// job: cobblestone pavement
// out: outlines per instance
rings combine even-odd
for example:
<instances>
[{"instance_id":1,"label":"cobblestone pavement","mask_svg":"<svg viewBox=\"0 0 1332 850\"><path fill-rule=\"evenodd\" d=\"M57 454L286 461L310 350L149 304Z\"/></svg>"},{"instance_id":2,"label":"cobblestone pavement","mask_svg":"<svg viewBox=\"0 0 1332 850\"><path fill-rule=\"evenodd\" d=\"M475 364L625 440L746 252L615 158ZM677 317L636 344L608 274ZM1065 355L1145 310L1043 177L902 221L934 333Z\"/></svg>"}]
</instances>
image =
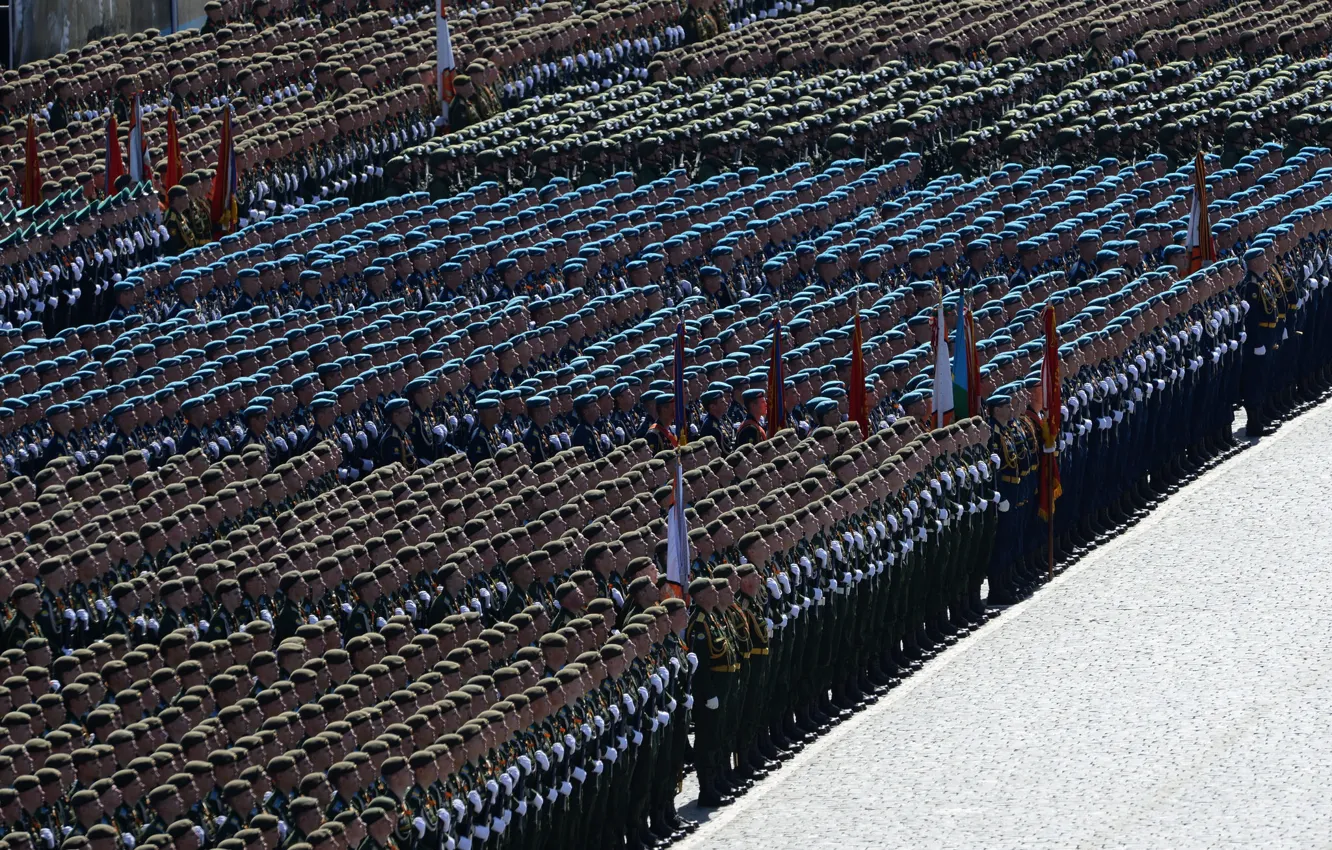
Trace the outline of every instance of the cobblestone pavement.
<instances>
[{"instance_id":1,"label":"cobblestone pavement","mask_svg":"<svg viewBox=\"0 0 1332 850\"><path fill-rule=\"evenodd\" d=\"M1332 563L1326 548L1332 533L1332 405L1296 420L1179 492L1133 530L1092 554L1040 592L938 657L899 688L807 749L680 844L681 850L765 848L1185 848L1303 848L1332 846L1332 619L1327 616Z\"/></svg>"}]
</instances>

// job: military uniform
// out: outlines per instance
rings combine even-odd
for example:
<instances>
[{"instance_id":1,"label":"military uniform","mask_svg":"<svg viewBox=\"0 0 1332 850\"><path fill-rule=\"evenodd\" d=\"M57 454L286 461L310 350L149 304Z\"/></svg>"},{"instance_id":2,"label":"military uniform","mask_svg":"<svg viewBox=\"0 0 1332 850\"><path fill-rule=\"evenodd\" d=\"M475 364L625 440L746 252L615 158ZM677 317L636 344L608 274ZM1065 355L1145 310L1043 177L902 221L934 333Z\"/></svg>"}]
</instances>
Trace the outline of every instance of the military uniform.
<instances>
[{"instance_id":1,"label":"military uniform","mask_svg":"<svg viewBox=\"0 0 1332 850\"><path fill-rule=\"evenodd\" d=\"M725 738L727 712L731 707L725 703L731 695L734 675L741 669L739 657L728 633L724 613L709 613L697 608L692 614L686 634L689 651L699 660L694 680L695 761L701 787L700 800L711 804L722 795L718 788L726 763L728 748Z\"/></svg>"},{"instance_id":2,"label":"military uniform","mask_svg":"<svg viewBox=\"0 0 1332 850\"><path fill-rule=\"evenodd\" d=\"M165 248L169 254L177 255L189 248L193 248L207 240L211 234L204 236L195 233L192 225L186 215L174 209L169 209L166 214L164 224L167 229L168 239Z\"/></svg>"}]
</instances>

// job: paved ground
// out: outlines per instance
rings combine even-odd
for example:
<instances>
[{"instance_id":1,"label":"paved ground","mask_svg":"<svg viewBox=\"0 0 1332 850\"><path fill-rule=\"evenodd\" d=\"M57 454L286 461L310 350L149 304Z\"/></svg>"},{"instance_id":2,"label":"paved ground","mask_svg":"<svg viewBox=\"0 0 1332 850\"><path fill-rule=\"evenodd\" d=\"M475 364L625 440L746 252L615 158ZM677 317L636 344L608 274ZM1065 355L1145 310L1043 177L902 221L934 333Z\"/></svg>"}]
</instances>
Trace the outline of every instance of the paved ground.
<instances>
[{"instance_id":1,"label":"paved ground","mask_svg":"<svg viewBox=\"0 0 1332 850\"><path fill-rule=\"evenodd\" d=\"M677 846L681 848L861 848L1300 848L1332 846L1332 618L1327 617L1332 521L1332 405L1308 414L1184 489L1133 530L1075 566L1050 586L948 651L890 695L822 739Z\"/></svg>"}]
</instances>

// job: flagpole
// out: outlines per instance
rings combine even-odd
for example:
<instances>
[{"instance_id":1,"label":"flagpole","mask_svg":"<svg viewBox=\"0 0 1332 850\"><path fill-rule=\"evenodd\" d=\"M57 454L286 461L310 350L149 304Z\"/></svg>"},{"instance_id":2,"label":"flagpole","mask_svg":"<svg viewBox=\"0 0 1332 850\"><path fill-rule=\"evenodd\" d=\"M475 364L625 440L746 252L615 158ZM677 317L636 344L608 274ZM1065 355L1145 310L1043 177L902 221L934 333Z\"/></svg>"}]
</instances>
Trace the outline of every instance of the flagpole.
<instances>
[{"instance_id":1,"label":"flagpole","mask_svg":"<svg viewBox=\"0 0 1332 850\"><path fill-rule=\"evenodd\" d=\"M946 341L947 337L944 304L945 291L942 282L936 281L936 286L939 296L936 311L936 319L939 325L935 335L935 345L941 340ZM935 410L935 419L934 428L939 429L944 427L945 412L941 409L938 399L933 397L936 393L932 393L932 405ZM939 361L947 360L937 350L935 354L937 371ZM939 380L936 370L935 386L937 389ZM951 391L951 379L948 386Z\"/></svg>"},{"instance_id":2,"label":"flagpole","mask_svg":"<svg viewBox=\"0 0 1332 850\"><path fill-rule=\"evenodd\" d=\"M1047 520L1047 547L1048 559L1047 582L1052 581L1054 577L1055 558L1054 537L1054 509L1052 503ZM1050 471L1057 463L1057 447L1046 472L1047 478L1052 478ZM1053 481L1049 480L1046 488L1053 488Z\"/></svg>"},{"instance_id":3,"label":"flagpole","mask_svg":"<svg viewBox=\"0 0 1332 850\"><path fill-rule=\"evenodd\" d=\"M1052 581L1054 576L1055 554L1054 520L1058 495L1058 437L1062 427L1059 356L1053 307L1047 304L1041 318L1045 336L1041 372L1041 409L1039 416L1043 446L1041 480L1041 507L1045 509L1047 524L1047 581Z\"/></svg>"},{"instance_id":4,"label":"flagpole","mask_svg":"<svg viewBox=\"0 0 1332 850\"><path fill-rule=\"evenodd\" d=\"M859 304L859 293L857 288L854 297L854 308L852 342L851 384L848 402L850 419L858 424L862 440L867 439L870 431L864 355L864 343Z\"/></svg>"},{"instance_id":5,"label":"flagpole","mask_svg":"<svg viewBox=\"0 0 1332 850\"><path fill-rule=\"evenodd\" d=\"M677 433L671 486L672 490L671 508L667 520L667 533L668 541L666 570L668 584L677 586L681 597L687 600L687 590L689 575L689 544L686 518L684 513L683 448L688 443L688 421L684 414L685 403L684 358L686 331L684 324L679 322L675 333L673 381L676 398L675 409L675 422Z\"/></svg>"},{"instance_id":6,"label":"flagpole","mask_svg":"<svg viewBox=\"0 0 1332 850\"><path fill-rule=\"evenodd\" d=\"M25 171L24 184L22 188L22 205L26 208L34 207L41 202L41 194L40 159L38 155L35 116L30 114L27 120L27 129L25 147Z\"/></svg>"}]
</instances>

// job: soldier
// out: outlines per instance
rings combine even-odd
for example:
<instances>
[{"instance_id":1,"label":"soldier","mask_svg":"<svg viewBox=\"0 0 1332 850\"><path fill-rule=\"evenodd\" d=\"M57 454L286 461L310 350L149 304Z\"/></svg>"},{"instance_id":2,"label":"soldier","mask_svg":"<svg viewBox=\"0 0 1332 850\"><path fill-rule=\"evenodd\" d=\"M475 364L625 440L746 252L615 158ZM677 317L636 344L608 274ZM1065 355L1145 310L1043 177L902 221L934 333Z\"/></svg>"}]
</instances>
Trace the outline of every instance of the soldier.
<instances>
[{"instance_id":1,"label":"soldier","mask_svg":"<svg viewBox=\"0 0 1332 850\"><path fill-rule=\"evenodd\" d=\"M727 405L725 393L719 389L708 389L699 396L705 412L698 428L699 437L713 437L717 443L718 452L723 456L730 455L736 442L735 433L725 416Z\"/></svg>"},{"instance_id":2,"label":"soldier","mask_svg":"<svg viewBox=\"0 0 1332 850\"><path fill-rule=\"evenodd\" d=\"M200 27L200 33L204 34L215 33L226 25L222 3L218 0L209 0L204 6L206 18L204 22Z\"/></svg>"},{"instance_id":3,"label":"soldier","mask_svg":"<svg viewBox=\"0 0 1332 850\"><path fill-rule=\"evenodd\" d=\"M412 423L413 414L408 400L404 398L396 398L385 404L384 411L388 424L380 439L378 450L380 462L384 464L400 463L408 470L414 470L417 465L417 459L414 451L412 438L408 430Z\"/></svg>"},{"instance_id":4,"label":"soldier","mask_svg":"<svg viewBox=\"0 0 1332 850\"><path fill-rule=\"evenodd\" d=\"M449 129L453 132L457 132L480 122L481 117L475 102L476 93L471 77L467 74L458 74L454 77L453 84L455 96L449 105Z\"/></svg>"},{"instance_id":5,"label":"soldier","mask_svg":"<svg viewBox=\"0 0 1332 850\"><path fill-rule=\"evenodd\" d=\"M11 597L14 613L5 625L4 636L4 648L9 649L21 649L28 639L37 635L36 617L41 607L41 600L38 589L34 584L26 583L20 585L13 590Z\"/></svg>"},{"instance_id":6,"label":"soldier","mask_svg":"<svg viewBox=\"0 0 1332 850\"><path fill-rule=\"evenodd\" d=\"M738 656L729 636L719 604L719 593L726 580L697 577L690 582L689 591L693 608L688 624L686 645L697 661L693 682L694 718L696 732L695 761L700 783L699 805L707 809L728 804L734 798L721 790L724 786L723 774L728 748L724 738L726 713L731 707L725 704L731 692L734 676L739 669Z\"/></svg>"},{"instance_id":7,"label":"soldier","mask_svg":"<svg viewBox=\"0 0 1332 850\"><path fill-rule=\"evenodd\" d=\"M1249 307L1244 319L1247 338L1245 344L1243 382L1243 401L1248 419L1247 430L1250 436L1258 437L1267 434L1267 395L1272 354L1279 344L1278 329L1278 295L1265 245L1257 245L1244 252L1246 272L1240 288Z\"/></svg>"},{"instance_id":8,"label":"soldier","mask_svg":"<svg viewBox=\"0 0 1332 850\"><path fill-rule=\"evenodd\" d=\"M475 464L492 457L501 448L500 439L495 427L500 417L500 404L498 398L478 398L475 403L476 419L466 444L466 453L469 461Z\"/></svg>"},{"instance_id":9,"label":"soldier","mask_svg":"<svg viewBox=\"0 0 1332 850\"><path fill-rule=\"evenodd\" d=\"M134 283L124 280L116 282L113 286L113 292L115 300L115 304L108 318L113 321L123 321L130 316L138 314L137 296Z\"/></svg>"},{"instance_id":10,"label":"soldier","mask_svg":"<svg viewBox=\"0 0 1332 850\"><path fill-rule=\"evenodd\" d=\"M188 212L190 208L190 199L189 190L181 185L174 185L168 191L168 207L164 222L168 236L165 249L171 255L177 255L208 240L210 234L196 234L188 218Z\"/></svg>"},{"instance_id":11,"label":"soldier","mask_svg":"<svg viewBox=\"0 0 1332 850\"><path fill-rule=\"evenodd\" d=\"M605 453L603 442L604 435L598 430L602 420L599 402L594 394L583 394L574 399L574 408L577 424L571 436L571 445L583 448L589 461L599 460Z\"/></svg>"},{"instance_id":12,"label":"soldier","mask_svg":"<svg viewBox=\"0 0 1332 850\"><path fill-rule=\"evenodd\" d=\"M311 833L319 827L321 822L318 799L307 796L298 796L291 799L287 806L287 817L284 822L288 823L288 833L282 845L283 850L287 850L293 846L307 841Z\"/></svg>"},{"instance_id":13,"label":"soldier","mask_svg":"<svg viewBox=\"0 0 1332 850\"><path fill-rule=\"evenodd\" d=\"M217 584L214 594L218 604L210 615L205 633L208 640L224 640L239 628L238 613L242 604L242 595L239 583L234 579L224 579Z\"/></svg>"},{"instance_id":14,"label":"soldier","mask_svg":"<svg viewBox=\"0 0 1332 850\"><path fill-rule=\"evenodd\" d=\"M545 395L533 395L526 400L525 406L530 425L522 434L521 441L526 448L532 464L542 463L559 451L559 440L554 434L551 425L551 400Z\"/></svg>"},{"instance_id":15,"label":"soldier","mask_svg":"<svg viewBox=\"0 0 1332 850\"><path fill-rule=\"evenodd\" d=\"M412 785L405 791L404 802L411 817L411 826L414 831L414 843L424 848L437 847L442 843L439 837L442 829L440 813L444 801L437 791L440 777L437 765L437 755L433 747L413 753L408 760L412 775Z\"/></svg>"},{"instance_id":16,"label":"soldier","mask_svg":"<svg viewBox=\"0 0 1332 850\"><path fill-rule=\"evenodd\" d=\"M675 417L676 397L671 393L661 393L653 401L655 408L653 422L645 435L648 444L654 453L675 449L679 446L677 435L671 430Z\"/></svg>"},{"instance_id":17,"label":"soldier","mask_svg":"<svg viewBox=\"0 0 1332 850\"><path fill-rule=\"evenodd\" d=\"M1110 44L1107 30L1103 27L1098 26L1092 28L1089 34L1091 43L1091 47L1083 57L1083 68L1089 72L1110 70L1116 61L1110 50Z\"/></svg>"},{"instance_id":18,"label":"soldier","mask_svg":"<svg viewBox=\"0 0 1332 850\"><path fill-rule=\"evenodd\" d=\"M386 809L382 806L371 805L360 813L360 819L366 829L366 836L357 850L410 850L400 846L394 837L395 827L394 809Z\"/></svg>"},{"instance_id":19,"label":"soldier","mask_svg":"<svg viewBox=\"0 0 1332 850\"><path fill-rule=\"evenodd\" d=\"M274 636L279 642L289 637L294 637L298 629L305 621L305 604L308 586L299 572L292 570L283 574L279 580L278 589L282 596L278 606L278 611L273 623Z\"/></svg>"},{"instance_id":20,"label":"soldier","mask_svg":"<svg viewBox=\"0 0 1332 850\"><path fill-rule=\"evenodd\" d=\"M737 445L753 445L768 439L762 424L766 419L767 413L767 404L766 391L761 388L749 388L742 393L742 399L745 411L745 418L737 432Z\"/></svg>"},{"instance_id":21,"label":"soldier","mask_svg":"<svg viewBox=\"0 0 1332 850\"><path fill-rule=\"evenodd\" d=\"M342 603L342 611L345 617L345 624L341 632L349 643L353 638L374 631L376 619L373 608L374 602L379 597L377 580L372 573L363 572L358 574L352 579L350 587L357 597L354 604L346 602Z\"/></svg>"},{"instance_id":22,"label":"soldier","mask_svg":"<svg viewBox=\"0 0 1332 850\"><path fill-rule=\"evenodd\" d=\"M183 456L195 449L206 447L210 441L206 423L207 417L206 402L212 400L210 395L188 399L181 404L180 409L186 426L183 432L176 442L176 452Z\"/></svg>"}]
</instances>

